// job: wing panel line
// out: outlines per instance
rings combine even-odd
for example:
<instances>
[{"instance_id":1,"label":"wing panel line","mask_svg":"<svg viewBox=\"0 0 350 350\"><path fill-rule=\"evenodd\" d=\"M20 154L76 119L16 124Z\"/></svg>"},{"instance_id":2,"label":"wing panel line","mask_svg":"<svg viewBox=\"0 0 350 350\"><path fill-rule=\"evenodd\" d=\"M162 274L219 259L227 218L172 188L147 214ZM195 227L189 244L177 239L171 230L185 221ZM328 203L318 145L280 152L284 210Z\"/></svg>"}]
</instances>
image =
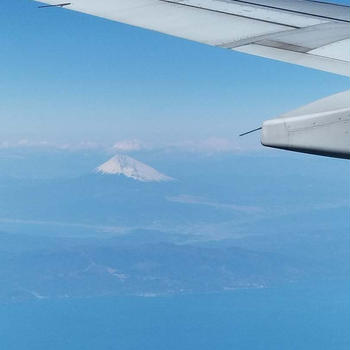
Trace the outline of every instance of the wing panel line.
<instances>
[{"instance_id":1,"label":"wing panel line","mask_svg":"<svg viewBox=\"0 0 350 350\"><path fill-rule=\"evenodd\" d=\"M219 13L236 17L244 18L257 21L266 23L271 24L283 26L289 28L297 29L301 29L302 27L290 25L283 23L255 18L255 17L240 15L224 11L211 9L204 7L188 4L182 3L177 1L167 0L158 0L165 3L167 3L182 6L208 11L216 13Z\"/></svg>"},{"instance_id":2,"label":"wing panel line","mask_svg":"<svg viewBox=\"0 0 350 350\"><path fill-rule=\"evenodd\" d=\"M349 20L339 19L332 17L321 15L314 14L300 11L283 8L270 5L260 4L244 0L231 0L231 2L241 3L249 5L253 5L253 6L266 8L293 13L298 14L315 17L341 22L350 23L350 21Z\"/></svg>"}]
</instances>

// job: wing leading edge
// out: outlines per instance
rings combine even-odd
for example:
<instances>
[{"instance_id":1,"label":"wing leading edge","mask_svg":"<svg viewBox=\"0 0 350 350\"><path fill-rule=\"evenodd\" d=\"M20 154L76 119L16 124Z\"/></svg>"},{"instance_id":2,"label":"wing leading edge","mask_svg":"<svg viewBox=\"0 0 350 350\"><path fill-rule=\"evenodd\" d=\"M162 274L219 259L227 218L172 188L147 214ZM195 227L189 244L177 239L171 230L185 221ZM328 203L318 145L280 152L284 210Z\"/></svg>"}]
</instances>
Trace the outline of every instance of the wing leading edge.
<instances>
[{"instance_id":1,"label":"wing leading edge","mask_svg":"<svg viewBox=\"0 0 350 350\"><path fill-rule=\"evenodd\" d=\"M287 62L346 76L350 76L350 8L346 6L305 0L164 0L74 0L65 8L156 31L206 44ZM41 2L53 5L57 4L56 0L45 0Z\"/></svg>"}]
</instances>

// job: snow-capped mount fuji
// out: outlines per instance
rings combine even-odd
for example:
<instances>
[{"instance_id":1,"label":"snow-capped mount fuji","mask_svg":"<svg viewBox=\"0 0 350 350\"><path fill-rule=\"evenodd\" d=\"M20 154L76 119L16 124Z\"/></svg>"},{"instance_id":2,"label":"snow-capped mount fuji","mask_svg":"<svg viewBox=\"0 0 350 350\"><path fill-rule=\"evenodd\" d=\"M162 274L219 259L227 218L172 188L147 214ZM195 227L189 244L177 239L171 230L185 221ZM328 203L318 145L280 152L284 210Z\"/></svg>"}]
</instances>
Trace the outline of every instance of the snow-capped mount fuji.
<instances>
[{"instance_id":1,"label":"snow-capped mount fuji","mask_svg":"<svg viewBox=\"0 0 350 350\"><path fill-rule=\"evenodd\" d=\"M129 178L144 182L158 182L173 181L174 179L159 172L155 169L137 160L126 155L117 154L109 160L96 168L96 172L101 174L118 175L123 175Z\"/></svg>"}]
</instances>

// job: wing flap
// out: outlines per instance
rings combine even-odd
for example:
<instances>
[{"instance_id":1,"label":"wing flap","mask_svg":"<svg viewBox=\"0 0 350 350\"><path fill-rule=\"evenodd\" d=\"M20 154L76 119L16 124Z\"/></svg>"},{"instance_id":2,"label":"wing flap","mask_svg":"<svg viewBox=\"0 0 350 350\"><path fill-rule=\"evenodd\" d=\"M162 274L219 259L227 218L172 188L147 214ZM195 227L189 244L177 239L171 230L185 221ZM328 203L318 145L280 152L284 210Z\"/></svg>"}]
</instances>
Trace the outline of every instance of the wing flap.
<instances>
[{"instance_id":1,"label":"wing flap","mask_svg":"<svg viewBox=\"0 0 350 350\"><path fill-rule=\"evenodd\" d=\"M239 52L271 59L303 66L333 73L345 76L349 76L349 62L345 62L340 60L330 58L316 55L302 53L273 47L269 47L257 44L250 44L234 49Z\"/></svg>"},{"instance_id":2,"label":"wing flap","mask_svg":"<svg viewBox=\"0 0 350 350\"><path fill-rule=\"evenodd\" d=\"M341 61L348 62L350 61L350 39L346 39L344 40L338 41L318 48L310 51L310 54L319 56L332 58L332 59Z\"/></svg>"}]
</instances>

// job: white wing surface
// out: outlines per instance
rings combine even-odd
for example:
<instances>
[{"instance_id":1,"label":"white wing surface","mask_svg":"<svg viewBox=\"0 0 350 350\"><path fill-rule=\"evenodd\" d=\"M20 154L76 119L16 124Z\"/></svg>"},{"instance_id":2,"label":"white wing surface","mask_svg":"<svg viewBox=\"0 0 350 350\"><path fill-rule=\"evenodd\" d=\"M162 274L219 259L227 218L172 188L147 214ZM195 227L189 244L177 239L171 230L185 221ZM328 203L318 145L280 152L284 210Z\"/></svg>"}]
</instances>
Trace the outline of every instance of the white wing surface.
<instances>
[{"instance_id":1,"label":"white wing surface","mask_svg":"<svg viewBox=\"0 0 350 350\"><path fill-rule=\"evenodd\" d=\"M211 45L296 64L346 76L350 76L350 7L334 4L315 1L301 0L150 0L73 0L68 4L64 4L66 8L124 23ZM61 4L56 0L43 0L46 4L55 5Z\"/></svg>"}]
</instances>

